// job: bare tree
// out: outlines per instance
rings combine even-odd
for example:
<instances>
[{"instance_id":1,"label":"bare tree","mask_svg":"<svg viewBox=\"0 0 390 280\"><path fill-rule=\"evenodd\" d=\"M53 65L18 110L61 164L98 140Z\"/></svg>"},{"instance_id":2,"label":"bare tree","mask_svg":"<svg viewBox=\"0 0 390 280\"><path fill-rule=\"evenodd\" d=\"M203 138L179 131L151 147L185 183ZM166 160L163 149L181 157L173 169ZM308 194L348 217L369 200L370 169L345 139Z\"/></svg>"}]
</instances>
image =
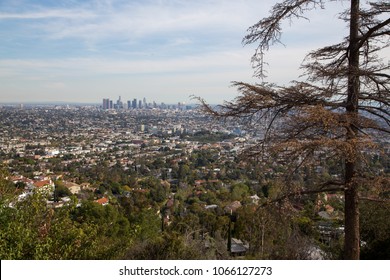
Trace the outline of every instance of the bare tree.
<instances>
[{"instance_id":1,"label":"bare tree","mask_svg":"<svg viewBox=\"0 0 390 280\"><path fill-rule=\"evenodd\" d=\"M370 2L364 10L360 5L359 0L350 0L350 8L339 16L350 26L349 35L339 43L321 48L308 54L302 66L305 71L306 82L293 81L290 86L280 86L265 83L253 84L242 82L232 82L241 94L234 100L226 103L214 109L201 99L202 107L205 111L217 117L226 118L235 118L260 125L264 125L265 133L261 140L253 147L248 148L245 155L249 157L263 156L272 154L295 163L294 168L313 163L319 153L324 153L329 157L337 158L343 166L343 173L339 179L321 182L315 189L288 189L279 199L284 199L298 194L338 190L344 192L345 202L345 234L344 259L358 259L360 254L359 215L359 191L365 185L375 182L384 183L380 179L368 176L362 177L364 165L363 151L368 148L375 148L375 137L380 133L388 134L390 130L390 72L390 64L380 57L381 51L390 46L390 3L386 1ZM286 20L303 18L306 11L319 8L325 8L327 0L285 0L273 6L269 17L264 18L248 29L248 33L243 40L244 44L258 43L252 59L255 74L261 78L265 78L264 55L270 46L281 41L281 23Z\"/></svg>"}]
</instances>

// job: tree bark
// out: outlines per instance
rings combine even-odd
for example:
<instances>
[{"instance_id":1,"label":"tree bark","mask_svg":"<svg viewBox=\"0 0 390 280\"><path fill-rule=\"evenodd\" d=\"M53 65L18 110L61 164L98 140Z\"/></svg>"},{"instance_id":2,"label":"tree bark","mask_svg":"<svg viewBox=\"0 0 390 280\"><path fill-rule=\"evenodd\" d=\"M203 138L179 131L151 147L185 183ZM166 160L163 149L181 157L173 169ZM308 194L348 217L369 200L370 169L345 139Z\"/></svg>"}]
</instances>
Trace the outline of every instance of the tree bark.
<instances>
[{"instance_id":1,"label":"tree bark","mask_svg":"<svg viewBox=\"0 0 390 280\"><path fill-rule=\"evenodd\" d=\"M359 40L358 36L359 24L359 0L351 0L350 27L349 63L348 92L346 111L350 121L347 129L346 140L351 149L351 154L346 158L345 167L345 180L346 186L345 193L345 232L344 255L345 259L357 260L360 256L360 238L359 215L359 209L358 186L355 179L356 173L356 169L359 159L355 140L358 136L359 132L355 123L358 117L358 102L360 88L359 81Z\"/></svg>"}]
</instances>

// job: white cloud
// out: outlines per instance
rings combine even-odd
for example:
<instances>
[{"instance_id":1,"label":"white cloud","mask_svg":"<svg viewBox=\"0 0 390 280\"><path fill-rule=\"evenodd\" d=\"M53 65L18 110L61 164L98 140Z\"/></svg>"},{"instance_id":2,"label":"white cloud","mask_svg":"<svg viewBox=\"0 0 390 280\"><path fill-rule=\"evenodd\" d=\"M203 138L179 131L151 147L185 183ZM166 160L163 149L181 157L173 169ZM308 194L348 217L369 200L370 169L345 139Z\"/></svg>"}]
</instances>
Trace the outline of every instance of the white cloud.
<instances>
[{"instance_id":1,"label":"white cloud","mask_svg":"<svg viewBox=\"0 0 390 280\"><path fill-rule=\"evenodd\" d=\"M79 19L77 20L84 19L93 19L97 15L87 10L82 10L76 9L78 10L61 9L63 10L57 9L43 9L39 11L20 13L0 13L0 20L29 20L33 19L37 20L46 19Z\"/></svg>"},{"instance_id":2,"label":"white cloud","mask_svg":"<svg viewBox=\"0 0 390 280\"><path fill-rule=\"evenodd\" d=\"M0 13L0 20L15 19L30 19L41 20L34 26L44 35L52 39L77 38L83 40L93 39L98 40L104 40L119 35L131 40L148 36L158 36L166 34L181 32L195 32L206 33L213 29L222 32L237 32L237 30L244 30L251 22L250 17L252 8L262 6L256 1L149 1L139 2L98 1L93 5L89 2L77 8L73 7L67 9L49 8L36 8L32 11L19 13Z\"/></svg>"}]
</instances>

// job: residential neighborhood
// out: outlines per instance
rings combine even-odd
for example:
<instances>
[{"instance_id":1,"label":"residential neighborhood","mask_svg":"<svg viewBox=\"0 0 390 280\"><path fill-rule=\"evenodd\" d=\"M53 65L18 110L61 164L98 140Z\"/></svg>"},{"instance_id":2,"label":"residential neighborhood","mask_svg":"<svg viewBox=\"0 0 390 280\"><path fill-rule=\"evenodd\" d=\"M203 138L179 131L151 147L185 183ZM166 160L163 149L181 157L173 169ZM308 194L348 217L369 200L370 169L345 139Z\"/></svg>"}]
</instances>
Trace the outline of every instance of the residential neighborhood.
<instances>
[{"instance_id":1,"label":"residential neighborhood","mask_svg":"<svg viewBox=\"0 0 390 280\"><path fill-rule=\"evenodd\" d=\"M337 247L343 237L343 193L331 193L298 196L287 203L277 202L269 207L263 208L269 202L277 199L280 191L288 187L281 176L288 168L283 158L260 161L243 159L242 152L253 146L264 131L252 130L245 125L227 120L217 120L205 115L194 106L177 106L158 108L105 109L96 106L0 106L0 160L8 175L6 179L15 187L14 196L7 200L7 206L14 209L38 194L44 198L45 209L67 210L80 225L94 217L93 223L103 223L105 212L118 215L118 230L126 231L125 236L114 236L119 243L125 239L129 242L147 242L143 246L151 246L161 234L169 234L168 241L174 233L182 235L185 248L200 247L207 258L244 258L249 255L278 259L283 254L298 254L299 258L326 258L331 254L337 254ZM291 180L304 191L325 178L339 180L340 166L323 152L316 153L318 160L326 162L320 166L308 165L295 173ZM384 149L384 153L375 153L368 149L366 153L372 162L378 175L389 173L389 150ZM159 252L150 251L150 255L137 255L138 245L121 252L129 258L151 258ZM278 236L274 231L282 233L287 225L300 236L293 247L288 246L291 234ZM378 144L388 148L388 139L379 137ZM281 247L269 245L279 241ZM293 224L284 220L293 217ZM285 216L280 216L280 206Z\"/></svg>"}]
</instances>

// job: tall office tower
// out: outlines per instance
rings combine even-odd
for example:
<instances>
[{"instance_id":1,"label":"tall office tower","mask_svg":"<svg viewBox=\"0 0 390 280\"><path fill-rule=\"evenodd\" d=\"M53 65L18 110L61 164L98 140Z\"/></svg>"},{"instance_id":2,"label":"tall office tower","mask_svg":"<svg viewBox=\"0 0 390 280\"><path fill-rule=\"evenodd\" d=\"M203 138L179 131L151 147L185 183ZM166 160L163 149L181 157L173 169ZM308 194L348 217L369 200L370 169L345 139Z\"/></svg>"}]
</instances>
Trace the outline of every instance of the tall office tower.
<instances>
[{"instance_id":1,"label":"tall office tower","mask_svg":"<svg viewBox=\"0 0 390 280\"><path fill-rule=\"evenodd\" d=\"M142 102L143 101L139 100L139 104L138 108L140 108L141 110L142 106Z\"/></svg>"},{"instance_id":2,"label":"tall office tower","mask_svg":"<svg viewBox=\"0 0 390 280\"><path fill-rule=\"evenodd\" d=\"M137 108L137 99L133 99L132 104L132 108L135 109Z\"/></svg>"},{"instance_id":3,"label":"tall office tower","mask_svg":"<svg viewBox=\"0 0 390 280\"><path fill-rule=\"evenodd\" d=\"M131 109L131 101L127 101L127 109Z\"/></svg>"},{"instance_id":4,"label":"tall office tower","mask_svg":"<svg viewBox=\"0 0 390 280\"><path fill-rule=\"evenodd\" d=\"M121 96L120 95L118 101L117 99L117 104L116 105L117 109L123 109L123 104L121 100Z\"/></svg>"},{"instance_id":5,"label":"tall office tower","mask_svg":"<svg viewBox=\"0 0 390 280\"><path fill-rule=\"evenodd\" d=\"M113 109L114 108L113 103L113 101L111 100L109 100L109 109Z\"/></svg>"},{"instance_id":6,"label":"tall office tower","mask_svg":"<svg viewBox=\"0 0 390 280\"><path fill-rule=\"evenodd\" d=\"M147 104L145 96L143 99L143 108L147 108Z\"/></svg>"},{"instance_id":7,"label":"tall office tower","mask_svg":"<svg viewBox=\"0 0 390 280\"><path fill-rule=\"evenodd\" d=\"M104 110L109 109L110 101L109 99L103 99L103 107L102 107Z\"/></svg>"}]
</instances>

